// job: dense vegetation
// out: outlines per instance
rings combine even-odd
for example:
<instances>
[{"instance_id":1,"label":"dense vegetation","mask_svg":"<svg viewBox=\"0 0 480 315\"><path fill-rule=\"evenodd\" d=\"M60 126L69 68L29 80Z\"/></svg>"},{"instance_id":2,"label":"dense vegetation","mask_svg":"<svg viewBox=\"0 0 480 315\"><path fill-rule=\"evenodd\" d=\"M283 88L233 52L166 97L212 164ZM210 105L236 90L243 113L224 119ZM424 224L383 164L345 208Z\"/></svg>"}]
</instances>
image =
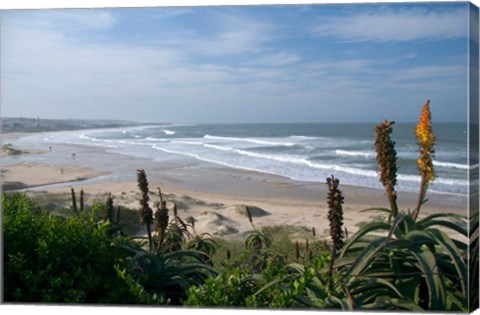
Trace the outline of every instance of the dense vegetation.
<instances>
[{"instance_id":1,"label":"dense vegetation","mask_svg":"<svg viewBox=\"0 0 480 315\"><path fill-rule=\"evenodd\" d=\"M422 180L417 207L405 213L397 204L395 143L391 138L393 122L384 121L375 128L377 158L380 180L385 188L389 207L366 209L384 214L386 219L366 222L354 236L348 237L343 227L343 198L339 178L327 178L330 237L329 241L317 239L314 228L304 241L292 240L274 228L257 229L247 206L247 216L252 228L244 236L244 241L217 239L208 234L196 234L194 218L179 218L175 203L170 210L159 188L157 201L151 204L147 178L143 169L136 172L140 193L139 219L147 230L147 237L131 237L126 234L121 218L120 208L114 206L111 195L103 205L85 206L82 191L78 199L72 188L72 204L68 215L61 211L55 214L40 209L23 194L4 194L2 198L4 230L4 300L10 302L44 302L140 304L272 308L367 309L430 311L469 311L478 304L478 255L468 256L469 247L465 242L469 235L476 234L474 251L478 243L478 217L471 218L469 230L466 216L439 213L428 216L419 216L429 184L435 177L432 161L435 137L431 129L429 103L424 106L416 132L420 153L418 164ZM469 262L472 268L470 277L475 276L469 284ZM468 295L477 296L469 303Z\"/></svg>"},{"instance_id":2,"label":"dense vegetation","mask_svg":"<svg viewBox=\"0 0 480 315\"><path fill-rule=\"evenodd\" d=\"M3 220L4 254L4 301L41 302L54 303L58 302L75 303L135 303L135 298L117 275L114 266L121 263L126 257L115 245L115 241L111 236L112 228L107 222L95 222L92 215L84 219L76 217L64 218L58 215L52 215L39 209L24 195L18 194L4 195L2 200Z\"/></svg>"}]
</instances>

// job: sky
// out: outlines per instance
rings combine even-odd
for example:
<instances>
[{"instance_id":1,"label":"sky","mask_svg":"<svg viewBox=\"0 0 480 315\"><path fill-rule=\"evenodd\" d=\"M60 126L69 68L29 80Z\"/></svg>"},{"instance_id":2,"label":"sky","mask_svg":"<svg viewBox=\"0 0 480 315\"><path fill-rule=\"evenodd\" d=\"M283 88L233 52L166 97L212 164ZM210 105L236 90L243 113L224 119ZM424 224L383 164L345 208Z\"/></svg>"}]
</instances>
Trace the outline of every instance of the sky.
<instances>
[{"instance_id":1,"label":"sky","mask_svg":"<svg viewBox=\"0 0 480 315\"><path fill-rule=\"evenodd\" d=\"M423 104L427 99L431 99L432 119L438 121L467 121L468 49L468 3L381 3L377 4L342 4L136 8L26 10L5 10L1 12L0 93L1 115L11 117L118 119L148 122L201 122L205 123L246 122L375 122L385 119L399 121L417 121Z\"/></svg>"}]
</instances>

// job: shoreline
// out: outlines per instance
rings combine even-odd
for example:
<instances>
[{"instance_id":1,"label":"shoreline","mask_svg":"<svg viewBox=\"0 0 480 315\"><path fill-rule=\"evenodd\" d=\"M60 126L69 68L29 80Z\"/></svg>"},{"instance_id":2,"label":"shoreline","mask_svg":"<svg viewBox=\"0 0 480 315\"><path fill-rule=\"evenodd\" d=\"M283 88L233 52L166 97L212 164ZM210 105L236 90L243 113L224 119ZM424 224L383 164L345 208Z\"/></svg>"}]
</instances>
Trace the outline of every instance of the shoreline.
<instances>
[{"instance_id":1,"label":"shoreline","mask_svg":"<svg viewBox=\"0 0 480 315\"><path fill-rule=\"evenodd\" d=\"M206 232L224 237L238 237L251 228L248 218L240 213L239 207L243 205L256 206L269 214L253 219L256 226L296 226L310 228L314 227L321 237L325 237L328 233L327 185L320 182L302 182L275 175L211 165L189 159L175 159L164 156L162 161L158 161L112 153L106 148L66 144L55 144L52 152L7 157L7 163L2 163L2 182L21 182L26 185L36 187L26 187L21 190L31 195L38 195L44 193L69 194L71 186L78 192L81 188L88 194L99 195L110 193L114 196L114 204L136 209L139 205L136 178L136 170L141 168L145 170L149 184L150 191L156 192L159 186L168 201L178 203L180 217L185 218L191 215L196 221L195 226L198 233ZM384 191L377 189L343 185L340 178L340 188L345 198L343 207L345 219L344 223L349 232L355 232L361 223L378 216L379 212L359 213L363 209L389 206ZM467 215L467 197L464 201L455 196L439 194L428 194L429 201L422 208L421 215L443 212L450 212ZM398 192L398 203L401 210L413 209L416 203L417 193ZM14 144L21 149L45 149L40 147L28 148ZM159 196L154 194L151 199L152 206ZM76 159L71 159L69 153L76 152ZM41 145L48 147L48 142Z\"/></svg>"}]
</instances>

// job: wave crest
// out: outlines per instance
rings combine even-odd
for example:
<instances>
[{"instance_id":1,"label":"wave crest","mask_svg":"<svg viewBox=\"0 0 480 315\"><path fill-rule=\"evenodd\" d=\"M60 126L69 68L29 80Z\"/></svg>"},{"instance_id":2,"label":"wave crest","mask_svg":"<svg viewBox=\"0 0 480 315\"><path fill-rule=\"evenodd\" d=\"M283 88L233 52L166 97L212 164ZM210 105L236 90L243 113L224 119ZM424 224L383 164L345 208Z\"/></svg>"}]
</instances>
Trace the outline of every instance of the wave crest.
<instances>
[{"instance_id":1,"label":"wave crest","mask_svg":"<svg viewBox=\"0 0 480 315\"><path fill-rule=\"evenodd\" d=\"M282 142L270 141L259 139L248 138L226 137L208 135L208 134L203 137L205 139L215 140L228 141L236 141L253 143L262 145L277 146L287 146L289 147L294 146L297 144L290 142Z\"/></svg>"},{"instance_id":2,"label":"wave crest","mask_svg":"<svg viewBox=\"0 0 480 315\"><path fill-rule=\"evenodd\" d=\"M352 150L353 151L346 150L342 150L338 149L334 151L336 155L345 156L358 156L366 158L370 158L375 157L375 154L371 152L360 151L356 151Z\"/></svg>"}]
</instances>

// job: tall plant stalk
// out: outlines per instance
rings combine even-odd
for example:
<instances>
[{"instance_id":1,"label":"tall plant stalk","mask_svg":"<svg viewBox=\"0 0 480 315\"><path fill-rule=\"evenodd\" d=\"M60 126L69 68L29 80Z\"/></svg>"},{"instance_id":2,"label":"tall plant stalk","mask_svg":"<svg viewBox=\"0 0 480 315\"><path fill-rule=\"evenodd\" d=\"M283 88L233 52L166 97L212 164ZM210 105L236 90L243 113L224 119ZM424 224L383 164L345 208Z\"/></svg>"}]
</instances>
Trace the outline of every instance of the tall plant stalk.
<instances>
[{"instance_id":1,"label":"tall plant stalk","mask_svg":"<svg viewBox=\"0 0 480 315\"><path fill-rule=\"evenodd\" d=\"M166 206L166 202L161 198L161 202L157 204L157 210L155 214L155 227L157 235L157 243L156 254L158 255L161 251L165 236L166 231L168 226L169 219L168 212L169 211L167 207Z\"/></svg>"},{"instance_id":2,"label":"tall plant stalk","mask_svg":"<svg viewBox=\"0 0 480 315\"><path fill-rule=\"evenodd\" d=\"M78 218L79 215L77 207L76 196L74 189L75 188L71 188L71 192L72 206L73 210Z\"/></svg>"},{"instance_id":3,"label":"tall plant stalk","mask_svg":"<svg viewBox=\"0 0 480 315\"><path fill-rule=\"evenodd\" d=\"M419 158L417 163L421 178L420 189L419 195L416 207L413 213L414 221L417 218L421 207L425 200L426 193L429 185L435 178L435 173L434 171L432 157L434 153L434 146L436 138L431 127L431 121L430 102L428 99L423 107L419 121L417 125L415 134L418 141L419 151Z\"/></svg>"},{"instance_id":4,"label":"tall plant stalk","mask_svg":"<svg viewBox=\"0 0 480 315\"><path fill-rule=\"evenodd\" d=\"M141 205L140 212L140 218L141 222L145 224L147 231L149 242L149 246L151 253L153 250L153 243L152 238L151 225L153 221L153 212L149 205L149 199L148 192L149 192L147 179L144 169L139 169L141 170L137 170L137 178L138 186L141 192L140 205Z\"/></svg>"},{"instance_id":5,"label":"tall plant stalk","mask_svg":"<svg viewBox=\"0 0 480 315\"><path fill-rule=\"evenodd\" d=\"M83 213L84 209L84 192L82 188L80 191L80 213Z\"/></svg>"},{"instance_id":6,"label":"tall plant stalk","mask_svg":"<svg viewBox=\"0 0 480 315\"><path fill-rule=\"evenodd\" d=\"M113 202L113 198L111 194L112 193L109 193L106 201L105 208L106 209L105 218L106 221L113 222L113 215L114 211Z\"/></svg>"},{"instance_id":7,"label":"tall plant stalk","mask_svg":"<svg viewBox=\"0 0 480 315\"><path fill-rule=\"evenodd\" d=\"M390 135L392 132L392 126L394 121L383 120L385 121L375 127L376 140L375 143L377 164L380 176L379 180L382 183L386 190L386 194L390 204L391 212L391 216L395 217L398 212L397 199L397 195L395 190L395 186L397 182L396 177L397 168L396 164L397 156L396 158L395 142L391 139Z\"/></svg>"},{"instance_id":8,"label":"tall plant stalk","mask_svg":"<svg viewBox=\"0 0 480 315\"><path fill-rule=\"evenodd\" d=\"M342 205L344 201L344 198L341 191L338 189L339 181L338 179L333 176L331 178L327 178L326 182L328 186L328 192L327 201L329 210L328 213L328 217L330 224L330 236L332 241L331 250L331 257L329 269L329 288L331 289L333 281L333 267L335 260L337 251L343 247L344 243L344 238L342 226L343 226L343 212Z\"/></svg>"}]
</instances>

